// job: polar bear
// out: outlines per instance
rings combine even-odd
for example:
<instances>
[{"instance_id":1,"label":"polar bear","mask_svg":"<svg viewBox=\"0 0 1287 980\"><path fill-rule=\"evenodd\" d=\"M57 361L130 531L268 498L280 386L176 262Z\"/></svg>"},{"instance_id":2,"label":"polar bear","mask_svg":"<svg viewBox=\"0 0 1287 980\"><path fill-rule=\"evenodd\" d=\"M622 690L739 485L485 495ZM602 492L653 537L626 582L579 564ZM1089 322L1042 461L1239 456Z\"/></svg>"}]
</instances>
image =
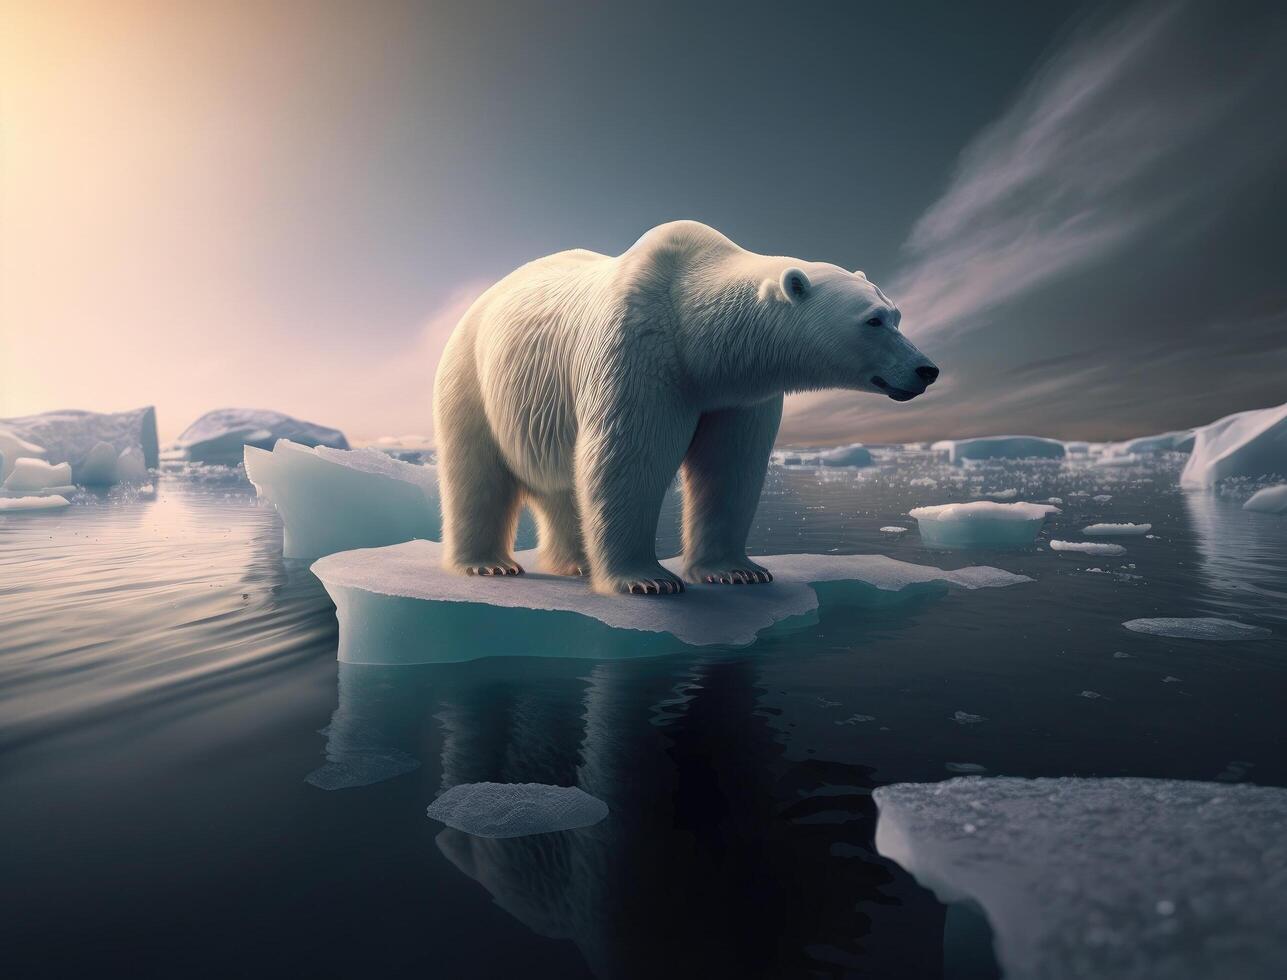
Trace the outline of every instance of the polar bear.
<instances>
[{"instance_id":1,"label":"polar bear","mask_svg":"<svg viewBox=\"0 0 1287 980\"><path fill-rule=\"evenodd\" d=\"M903 402L924 392L940 371L899 332L900 310L862 274L824 263L750 253L710 227L690 220L656 226L619 257L573 249L533 261L493 285L467 311L450 337L436 375L434 407L443 518L444 565L465 574L512 575L523 572L511 554L520 508L528 503L536 517L541 570L560 575L588 575L596 592L670 595L684 591L683 581L657 563L654 535L664 494L682 465L684 578L691 582L746 584L772 581L769 571L746 557L745 547L787 393L828 388L863 389Z\"/></svg>"}]
</instances>

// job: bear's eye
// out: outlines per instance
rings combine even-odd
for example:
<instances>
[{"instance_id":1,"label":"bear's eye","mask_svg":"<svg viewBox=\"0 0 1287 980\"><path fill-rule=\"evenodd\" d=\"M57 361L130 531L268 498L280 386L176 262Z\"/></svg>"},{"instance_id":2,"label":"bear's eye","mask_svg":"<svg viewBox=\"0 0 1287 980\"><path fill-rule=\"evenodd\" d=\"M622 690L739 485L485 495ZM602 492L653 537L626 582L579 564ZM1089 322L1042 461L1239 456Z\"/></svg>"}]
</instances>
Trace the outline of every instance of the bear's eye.
<instances>
[{"instance_id":1,"label":"bear's eye","mask_svg":"<svg viewBox=\"0 0 1287 980\"><path fill-rule=\"evenodd\" d=\"M884 319L878 315L865 321L865 325L872 327L882 327L884 324Z\"/></svg>"}]
</instances>

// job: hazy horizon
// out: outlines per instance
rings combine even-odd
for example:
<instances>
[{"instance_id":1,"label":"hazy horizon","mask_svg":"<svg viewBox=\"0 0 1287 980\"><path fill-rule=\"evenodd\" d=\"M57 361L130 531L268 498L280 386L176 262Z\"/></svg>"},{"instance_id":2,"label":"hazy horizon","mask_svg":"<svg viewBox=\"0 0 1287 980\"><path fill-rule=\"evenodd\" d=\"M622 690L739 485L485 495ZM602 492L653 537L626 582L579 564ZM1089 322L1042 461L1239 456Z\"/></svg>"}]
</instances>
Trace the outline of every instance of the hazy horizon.
<instances>
[{"instance_id":1,"label":"hazy horizon","mask_svg":"<svg viewBox=\"0 0 1287 980\"><path fill-rule=\"evenodd\" d=\"M430 435L432 369L446 336L471 297L524 261L571 246L619 254L650 226L684 216L707 222L751 250L859 267L901 302L905 331L945 372L929 395L905 405L859 393L823 392L790 399L781 443L896 442L1013 432L1102 441L1184 427L1287 400L1287 287L1281 273L1287 145L1277 119L1287 76L1287 13L1267 2L1217 14L1193 4L1059 5L803 8L785 19L779 6L378 3L130 3L6 4L0 50L5 123L0 200L0 418L68 407L110 411L156 404L163 442L210 408L266 407L342 429L355 441L415 432Z\"/></svg>"}]
</instances>

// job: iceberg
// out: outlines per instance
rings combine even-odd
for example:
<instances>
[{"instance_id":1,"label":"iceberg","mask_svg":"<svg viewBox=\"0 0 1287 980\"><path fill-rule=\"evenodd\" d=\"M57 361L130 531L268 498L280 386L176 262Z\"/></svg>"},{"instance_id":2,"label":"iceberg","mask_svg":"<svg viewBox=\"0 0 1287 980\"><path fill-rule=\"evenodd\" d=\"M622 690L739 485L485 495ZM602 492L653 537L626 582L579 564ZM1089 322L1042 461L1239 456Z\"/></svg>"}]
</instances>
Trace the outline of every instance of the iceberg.
<instances>
[{"instance_id":1,"label":"iceberg","mask_svg":"<svg viewBox=\"0 0 1287 980\"><path fill-rule=\"evenodd\" d=\"M947 504L914 508L908 514L918 521L922 542L928 546L953 549L972 548L1030 548L1048 515L1059 513L1059 509L1051 505L1022 502L1004 503L989 501L975 501L968 503Z\"/></svg>"},{"instance_id":2,"label":"iceberg","mask_svg":"<svg viewBox=\"0 0 1287 980\"><path fill-rule=\"evenodd\" d=\"M1172 638L1212 641L1230 641L1260 639L1273 635L1269 629L1215 617L1162 617L1133 619L1122 624L1126 629L1136 632Z\"/></svg>"},{"instance_id":3,"label":"iceberg","mask_svg":"<svg viewBox=\"0 0 1287 980\"><path fill-rule=\"evenodd\" d=\"M1051 540L1050 545L1051 550L1058 552L1078 553L1090 555L1107 556L1117 556L1126 553L1125 547L1116 544L1100 542L1072 542L1060 540Z\"/></svg>"},{"instance_id":4,"label":"iceberg","mask_svg":"<svg viewBox=\"0 0 1287 980\"><path fill-rule=\"evenodd\" d=\"M343 450L349 449L349 443L341 431L293 418L280 412L251 409L221 409L206 413L190 425L180 436L174 446L190 461L211 464L236 465L242 461L244 445L268 450L281 438L306 447L323 446Z\"/></svg>"},{"instance_id":5,"label":"iceberg","mask_svg":"<svg viewBox=\"0 0 1287 980\"><path fill-rule=\"evenodd\" d=\"M118 451L109 443L100 440L89 451L80 462L76 475L76 482L82 485L93 486L109 486L117 482L117 469Z\"/></svg>"},{"instance_id":6,"label":"iceberg","mask_svg":"<svg viewBox=\"0 0 1287 980\"><path fill-rule=\"evenodd\" d=\"M1167 452L1190 452L1194 446L1195 429L1184 429L1112 443L1104 447L1104 453L1111 456L1128 456L1149 455Z\"/></svg>"},{"instance_id":7,"label":"iceberg","mask_svg":"<svg viewBox=\"0 0 1287 980\"><path fill-rule=\"evenodd\" d=\"M1180 478L1180 486L1188 488L1210 488L1220 481L1233 477L1260 478L1269 475L1287 476L1287 403L1276 407L1237 413L1196 429L1193 449Z\"/></svg>"},{"instance_id":8,"label":"iceberg","mask_svg":"<svg viewBox=\"0 0 1287 980\"><path fill-rule=\"evenodd\" d=\"M64 496L57 494L46 494L48 495L9 497L0 497L0 514L61 509L70 506L70 502Z\"/></svg>"},{"instance_id":9,"label":"iceberg","mask_svg":"<svg viewBox=\"0 0 1287 980\"><path fill-rule=\"evenodd\" d=\"M873 459L870 451L859 442L851 445L838 447L818 453L818 462L825 466L840 467L860 467L872 465Z\"/></svg>"},{"instance_id":10,"label":"iceberg","mask_svg":"<svg viewBox=\"0 0 1287 980\"><path fill-rule=\"evenodd\" d=\"M428 816L464 833L486 838L507 838L577 829L593 825L604 819L610 812L606 803L575 786L556 786L532 783L482 783L455 785L438 797L426 810Z\"/></svg>"},{"instance_id":11,"label":"iceberg","mask_svg":"<svg viewBox=\"0 0 1287 980\"><path fill-rule=\"evenodd\" d=\"M1032 580L986 565L947 571L875 555L781 555L762 558L774 574L772 586L752 589L715 585L690 585L680 597L609 596L592 593L584 579L530 572L520 577L466 577L441 568L441 544L414 539L401 544L333 553L310 566L335 603L340 635L338 659L345 662L377 664L459 662L490 656L650 656L703 646L746 646L771 627L813 624L820 606L883 606L926 594L941 594L949 586L971 589L1008 586ZM526 568L537 565L534 551L515 556ZM662 563L677 573L683 561L674 557Z\"/></svg>"},{"instance_id":12,"label":"iceberg","mask_svg":"<svg viewBox=\"0 0 1287 980\"><path fill-rule=\"evenodd\" d=\"M967 776L929 784L898 784L876 788L876 848L948 903L969 902L982 910L993 930L995 955L1007 979L1093 977L1106 980L1137 978L1268 980L1287 975L1287 851L1282 844L1282 828L1287 821L1287 789L1251 785L1130 778L1038 778Z\"/></svg>"},{"instance_id":13,"label":"iceberg","mask_svg":"<svg viewBox=\"0 0 1287 980\"><path fill-rule=\"evenodd\" d=\"M1282 514L1287 513L1287 483L1261 489L1254 494L1242 505L1244 510L1255 511L1273 514Z\"/></svg>"},{"instance_id":14,"label":"iceberg","mask_svg":"<svg viewBox=\"0 0 1287 980\"><path fill-rule=\"evenodd\" d=\"M3 485L4 490L12 492L38 491L53 487L61 487L70 484L72 479L72 470L70 464L66 462L52 464L41 459L26 457L18 457L15 461Z\"/></svg>"},{"instance_id":15,"label":"iceberg","mask_svg":"<svg viewBox=\"0 0 1287 980\"><path fill-rule=\"evenodd\" d=\"M957 440L942 440L931 445L932 450L949 453L949 462L956 464L969 460L1044 458L1064 458L1066 451L1064 444L1058 440L1032 436L994 436Z\"/></svg>"},{"instance_id":16,"label":"iceberg","mask_svg":"<svg viewBox=\"0 0 1287 980\"><path fill-rule=\"evenodd\" d=\"M101 442L110 444L118 454L131 447L141 448L147 468L158 466L158 444L155 409L149 406L131 411L115 413L101 413L73 410L64 410L23 417L0 420L0 427L42 448L39 453L23 453L19 455L39 455L54 463L70 462L76 474L89 453Z\"/></svg>"},{"instance_id":17,"label":"iceberg","mask_svg":"<svg viewBox=\"0 0 1287 980\"><path fill-rule=\"evenodd\" d=\"M1081 533L1094 536L1131 536L1148 534L1152 529L1152 524L1148 523L1141 524L1127 523L1096 523L1083 528Z\"/></svg>"},{"instance_id":18,"label":"iceberg","mask_svg":"<svg viewBox=\"0 0 1287 980\"><path fill-rule=\"evenodd\" d=\"M247 475L261 497L271 502L283 518L283 557L313 559L341 551L394 544L418 538L439 539L441 526L436 467L403 462L375 449L345 450L320 446L308 447L282 438L270 452L249 445L243 449Z\"/></svg>"},{"instance_id":19,"label":"iceberg","mask_svg":"<svg viewBox=\"0 0 1287 980\"><path fill-rule=\"evenodd\" d=\"M118 482L126 484L138 484L147 482L150 478L143 451L138 447L129 447L120 453L116 461L116 476Z\"/></svg>"}]
</instances>

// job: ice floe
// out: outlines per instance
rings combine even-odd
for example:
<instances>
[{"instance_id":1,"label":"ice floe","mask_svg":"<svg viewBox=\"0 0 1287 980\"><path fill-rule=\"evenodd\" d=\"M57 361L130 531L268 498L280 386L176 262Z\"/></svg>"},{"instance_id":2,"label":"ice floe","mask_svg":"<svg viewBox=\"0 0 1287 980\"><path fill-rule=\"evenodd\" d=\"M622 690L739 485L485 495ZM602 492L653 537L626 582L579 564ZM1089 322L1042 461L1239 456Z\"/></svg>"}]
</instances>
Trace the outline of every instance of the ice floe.
<instances>
[{"instance_id":1,"label":"ice floe","mask_svg":"<svg viewBox=\"0 0 1287 980\"><path fill-rule=\"evenodd\" d=\"M261 497L271 501L283 518L283 556L290 558L316 558L339 551L393 544L417 538L439 538L441 525L436 468L430 465L406 463L376 449L338 450L322 446L308 447L284 439L278 441L270 452L247 445L244 450L246 473Z\"/></svg>"},{"instance_id":2,"label":"ice floe","mask_svg":"<svg viewBox=\"0 0 1287 980\"><path fill-rule=\"evenodd\" d=\"M149 407L118 413L101 413L73 410L56 411L30 416L0 420L0 427L39 447L40 453L23 453L19 455L37 455L53 463L70 462L76 482L80 482L78 470L88 454L100 443L108 443L118 454L131 447L141 448L147 468L158 464L158 445L155 408Z\"/></svg>"},{"instance_id":3,"label":"ice floe","mask_svg":"<svg viewBox=\"0 0 1287 980\"><path fill-rule=\"evenodd\" d=\"M822 465L837 467L860 467L872 465L873 459L871 452L863 445L859 443L846 446L841 446L819 453L817 459Z\"/></svg>"},{"instance_id":4,"label":"ice floe","mask_svg":"<svg viewBox=\"0 0 1287 980\"><path fill-rule=\"evenodd\" d=\"M1287 403L1276 407L1237 413L1196 429L1194 447L1180 478L1180 485L1191 488L1208 488L1229 477L1257 478L1272 475L1287 476Z\"/></svg>"},{"instance_id":5,"label":"ice floe","mask_svg":"<svg viewBox=\"0 0 1287 980\"><path fill-rule=\"evenodd\" d=\"M1072 542L1060 540L1051 540L1050 545L1051 550L1058 552L1078 553L1090 555L1109 556L1116 556L1126 553L1126 548L1120 545L1102 542Z\"/></svg>"},{"instance_id":6,"label":"ice floe","mask_svg":"<svg viewBox=\"0 0 1287 980\"><path fill-rule=\"evenodd\" d=\"M1004 504L987 500L913 508L908 514L918 522L922 542L929 546L945 548L1027 548L1032 546L1046 518L1060 511L1052 505L1021 502Z\"/></svg>"},{"instance_id":7,"label":"ice floe","mask_svg":"<svg viewBox=\"0 0 1287 980\"><path fill-rule=\"evenodd\" d=\"M609 809L606 803L576 787L556 786L533 783L498 783L484 782L453 786L437 798L426 810L428 816L462 832L484 838L509 838L576 829L596 824L608 816Z\"/></svg>"},{"instance_id":8,"label":"ice floe","mask_svg":"<svg viewBox=\"0 0 1287 980\"><path fill-rule=\"evenodd\" d=\"M69 485L72 479L72 468L68 462L53 464L41 459L26 457L18 457L3 484L3 489L12 492L28 492Z\"/></svg>"},{"instance_id":9,"label":"ice floe","mask_svg":"<svg viewBox=\"0 0 1287 980\"><path fill-rule=\"evenodd\" d=\"M1213 641L1232 641L1264 638L1272 635L1270 629L1215 617L1162 617L1133 619L1122 624L1128 630L1165 637Z\"/></svg>"},{"instance_id":10,"label":"ice floe","mask_svg":"<svg viewBox=\"0 0 1287 980\"><path fill-rule=\"evenodd\" d=\"M12 513L57 510L67 507L71 504L64 496L57 494L48 494L36 496L0 497L0 513Z\"/></svg>"},{"instance_id":11,"label":"ice floe","mask_svg":"<svg viewBox=\"0 0 1287 980\"><path fill-rule=\"evenodd\" d=\"M46 454L43 447L23 438L17 433L10 429L0 426L0 481L6 480L12 470L18 458L44 458Z\"/></svg>"},{"instance_id":12,"label":"ice floe","mask_svg":"<svg viewBox=\"0 0 1287 980\"><path fill-rule=\"evenodd\" d=\"M1127 523L1098 523L1084 527L1081 533L1094 536L1132 536L1148 534L1152 529L1152 524L1148 523L1141 524Z\"/></svg>"},{"instance_id":13,"label":"ice floe","mask_svg":"<svg viewBox=\"0 0 1287 980\"><path fill-rule=\"evenodd\" d=\"M684 595L671 597L611 596L592 593L585 580L531 572L519 577L466 577L441 569L441 544L423 539L390 546L340 552L320 559L311 566L335 602L340 632L339 659L359 663L418 663L463 661L488 656L644 656L709 645L744 646L773 625L814 623L819 606L883 606L921 595L942 593L948 585L969 589L1009 586L1031 580L987 565L946 571L877 555L782 555L757 557L775 576L768 586L689 585ZM537 567L534 552L521 552L515 557L526 569ZM683 563L677 557L662 563L677 573Z\"/></svg>"},{"instance_id":14,"label":"ice floe","mask_svg":"<svg viewBox=\"0 0 1287 980\"><path fill-rule=\"evenodd\" d=\"M891 534L900 534L905 533L910 529L899 526L884 526L879 529L880 532Z\"/></svg>"},{"instance_id":15,"label":"ice floe","mask_svg":"<svg viewBox=\"0 0 1287 980\"><path fill-rule=\"evenodd\" d=\"M1126 778L1022 778L970 776L929 784L898 784L877 788L873 794L879 813L874 843L880 853L899 864L946 903L969 902L981 908L993 930L995 954L1007 980L1094 977L1104 980L1137 978L1270 980L1287 974L1287 852L1281 832L1287 821L1287 790L1253 785Z\"/></svg>"},{"instance_id":16,"label":"ice floe","mask_svg":"<svg viewBox=\"0 0 1287 980\"><path fill-rule=\"evenodd\" d=\"M1251 496L1243 505L1244 510L1255 511L1274 514L1282 514L1287 513L1287 483L1261 489Z\"/></svg>"},{"instance_id":17,"label":"ice floe","mask_svg":"<svg viewBox=\"0 0 1287 980\"><path fill-rule=\"evenodd\" d=\"M943 440L933 443L931 448L936 451L947 452L951 463L956 464L971 460L1043 458L1063 458L1066 454L1065 445L1058 440L1032 436L993 436L956 440Z\"/></svg>"},{"instance_id":18,"label":"ice floe","mask_svg":"<svg viewBox=\"0 0 1287 980\"><path fill-rule=\"evenodd\" d=\"M280 439L286 439L303 446L324 446L347 451L349 445L344 433L339 430L300 420L276 411L253 409L221 409L206 413L190 425L177 440L175 446L189 460L202 463L236 465L242 461L244 445L268 450Z\"/></svg>"}]
</instances>

